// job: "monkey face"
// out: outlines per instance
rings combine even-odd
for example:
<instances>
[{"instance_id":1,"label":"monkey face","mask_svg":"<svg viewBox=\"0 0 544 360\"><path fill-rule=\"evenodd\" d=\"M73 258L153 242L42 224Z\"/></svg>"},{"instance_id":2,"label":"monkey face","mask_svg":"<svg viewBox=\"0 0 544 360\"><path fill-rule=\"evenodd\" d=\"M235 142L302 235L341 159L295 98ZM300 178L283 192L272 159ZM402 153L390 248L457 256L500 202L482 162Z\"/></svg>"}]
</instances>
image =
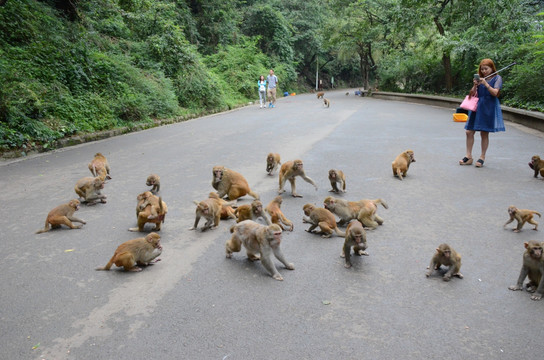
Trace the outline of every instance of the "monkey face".
<instances>
[{"instance_id":1,"label":"monkey face","mask_svg":"<svg viewBox=\"0 0 544 360\"><path fill-rule=\"evenodd\" d=\"M541 244L536 241L532 240L527 243L525 243L525 246L528 250L531 257L536 260L540 260L542 258L543 252L542 244Z\"/></svg>"},{"instance_id":2,"label":"monkey face","mask_svg":"<svg viewBox=\"0 0 544 360\"><path fill-rule=\"evenodd\" d=\"M334 170L330 170L329 173L329 178L334 179L336 179L336 172Z\"/></svg>"},{"instance_id":3,"label":"monkey face","mask_svg":"<svg viewBox=\"0 0 544 360\"><path fill-rule=\"evenodd\" d=\"M294 162L293 169L296 170L302 170L303 168L303 162L300 160L298 160Z\"/></svg>"},{"instance_id":4,"label":"monkey face","mask_svg":"<svg viewBox=\"0 0 544 360\"><path fill-rule=\"evenodd\" d=\"M311 204L307 204L303 206L303 210L305 215L308 216L309 216L312 211L314 210L314 206Z\"/></svg>"},{"instance_id":5,"label":"monkey face","mask_svg":"<svg viewBox=\"0 0 544 360\"><path fill-rule=\"evenodd\" d=\"M511 216L515 215L516 211L517 213L517 208L514 206L509 206L508 211L508 212Z\"/></svg>"},{"instance_id":6,"label":"monkey face","mask_svg":"<svg viewBox=\"0 0 544 360\"><path fill-rule=\"evenodd\" d=\"M262 212L262 203L259 201L255 201L252 205L253 213L256 214L261 214Z\"/></svg>"},{"instance_id":7,"label":"monkey face","mask_svg":"<svg viewBox=\"0 0 544 360\"><path fill-rule=\"evenodd\" d=\"M212 171L215 183L216 182L220 182L222 179L224 171L222 166L221 168L218 166L213 168L213 173Z\"/></svg>"},{"instance_id":8,"label":"monkey face","mask_svg":"<svg viewBox=\"0 0 544 360\"><path fill-rule=\"evenodd\" d=\"M80 201L76 199L72 199L74 200L70 200L69 205L71 207L75 209L76 211L79 210L80 205Z\"/></svg>"},{"instance_id":9,"label":"monkey face","mask_svg":"<svg viewBox=\"0 0 544 360\"><path fill-rule=\"evenodd\" d=\"M408 150L407 149L406 154L408 157L411 163L412 162L416 162L415 158L414 157L414 152L412 150Z\"/></svg>"}]
</instances>

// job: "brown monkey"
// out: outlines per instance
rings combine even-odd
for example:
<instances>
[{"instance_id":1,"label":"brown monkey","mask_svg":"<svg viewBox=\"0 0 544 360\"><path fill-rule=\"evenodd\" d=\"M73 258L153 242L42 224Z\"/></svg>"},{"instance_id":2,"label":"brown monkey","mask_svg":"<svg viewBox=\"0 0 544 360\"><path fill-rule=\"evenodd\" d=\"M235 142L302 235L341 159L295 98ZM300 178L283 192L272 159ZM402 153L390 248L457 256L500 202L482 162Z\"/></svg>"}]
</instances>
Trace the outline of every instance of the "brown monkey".
<instances>
[{"instance_id":1,"label":"brown monkey","mask_svg":"<svg viewBox=\"0 0 544 360\"><path fill-rule=\"evenodd\" d=\"M400 180L407 176L407 172L411 163L416 161L414 157L414 152L411 150L407 150L402 153L398 155L392 163L392 168L394 176L398 176Z\"/></svg>"},{"instance_id":2,"label":"brown monkey","mask_svg":"<svg viewBox=\"0 0 544 360\"><path fill-rule=\"evenodd\" d=\"M324 103L324 107L325 107L329 108L330 104L330 100L326 99L328 98L323 98Z\"/></svg>"},{"instance_id":3,"label":"brown monkey","mask_svg":"<svg viewBox=\"0 0 544 360\"><path fill-rule=\"evenodd\" d=\"M167 214L168 210L166 203L159 196L158 200L155 195L151 195L148 200L152 202L148 204L141 210L141 204L147 200L141 199L140 195L137 196L138 204L136 209L137 221L137 227L127 229L130 231L137 232L135 231L143 232L146 223L154 223L155 225L153 231L161 231L161 224L164 223L166 214ZM149 218L154 215L152 215L152 210L153 204L156 199L159 206L156 218Z\"/></svg>"},{"instance_id":4,"label":"brown monkey","mask_svg":"<svg viewBox=\"0 0 544 360\"><path fill-rule=\"evenodd\" d=\"M156 174L152 174L147 177L146 184L148 186L152 186L152 188L150 190L154 195L158 193L160 190L160 176Z\"/></svg>"},{"instance_id":5,"label":"brown monkey","mask_svg":"<svg viewBox=\"0 0 544 360\"><path fill-rule=\"evenodd\" d=\"M324 94L326 93L323 92L318 92L316 93L317 99L322 98L324 98Z\"/></svg>"},{"instance_id":6,"label":"brown monkey","mask_svg":"<svg viewBox=\"0 0 544 360\"><path fill-rule=\"evenodd\" d=\"M384 221L381 217L376 214L377 210L377 205L381 204L384 208L388 209L387 203L382 199L369 200L365 199L354 202L352 202L342 199L329 196L324 199L324 207L340 218L340 220L336 225L341 226L355 219L359 220L366 228L375 229L378 225L382 225Z\"/></svg>"},{"instance_id":7,"label":"brown monkey","mask_svg":"<svg viewBox=\"0 0 544 360\"><path fill-rule=\"evenodd\" d=\"M72 222L78 222L82 224L86 224L86 222L73 216L75 211L79 210L80 200L74 199L66 203L58 206L51 210L48 214L45 221L45 225L43 229L37 231L36 234L42 233L46 232L50 230L49 226L50 224L52 229L59 228L64 224L65 225L72 229L80 229L82 225L75 226Z\"/></svg>"},{"instance_id":8,"label":"brown monkey","mask_svg":"<svg viewBox=\"0 0 544 360\"><path fill-rule=\"evenodd\" d=\"M218 191L219 198L223 198L226 194L230 200L235 200L247 194L259 200L259 195L256 193L250 190L249 186L245 178L240 174L223 166L214 166L212 174L213 174L212 187Z\"/></svg>"},{"instance_id":9,"label":"brown monkey","mask_svg":"<svg viewBox=\"0 0 544 360\"><path fill-rule=\"evenodd\" d=\"M542 159L537 155L534 155L529 163L529 167L534 170L534 177L537 178L539 173L543 178L544 176L544 160L540 160Z\"/></svg>"},{"instance_id":10,"label":"brown monkey","mask_svg":"<svg viewBox=\"0 0 544 360\"><path fill-rule=\"evenodd\" d=\"M107 196L101 194L101 191L104 187L104 178L99 175L95 178L91 177L85 177L77 181L74 189L77 195L81 197L86 204L90 205L94 205L98 199L102 203L106 203Z\"/></svg>"},{"instance_id":11,"label":"brown monkey","mask_svg":"<svg viewBox=\"0 0 544 360\"><path fill-rule=\"evenodd\" d=\"M349 92L346 92L345 95L348 96L349 96Z\"/></svg>"},{"instance_id":12,"label":"brown monkey","mask_svg":"<svg viewBox=\"0 0 544 360\"><path fill-rule=\"evenodd\" d=\"M145 209L150 204L150 214L147 219L156 219L159 215L161 198L154 195L149 191L145 191L137 196L137 200L138 202L136 210L137 217L139 212Z\"/></svg>"},{"instance_id":13,"label":"brown monkey","mask_svg":"<svg viewBox=\"0 0 544 360\"><path fill-rule=\"evenodd\" d=\"M316 191L319 189L313 180L307 176L306 176L303 168L303 164L302 160L286 161L281 167L279 175L279 195L286 191L283 189L286 181L289 180L291 187L291 193L293 197L303 197L296 193L296 186L295 181L296 176L300 176L307 182L313 185Z\"/></svg>"},{"instance_id":14,"label":"brown monkey","mask_svg":"<svg viewBox=\"0 0 544 360\"><path fill-rule=\"evenodd\" d=\"M226 201L222 199L220 199L216 192L210 192L209 194L209 198L218 200L220 205L221 205L221 213L220 220L235 219L236 217L234 211L236 200L232 201Z\"/></svg>"},{"instance_id":15,"label":"brown monkey","mask_svg":"<svg viewBox=\"0 0 544 360\"><path fill-rule=\"evenodd\" d=\"M105 179L112 179L110 175L110 167L107 160L105 156L100 153L96 153L92 161L88 165L88 167L94 177L101 176Z\"/></svg>"},{"instance_id":16,"label":"brown monkey","mask_svg":"<svg viewBox=\"0 0 544 360\"><path fill-rule=\"evenodd\" d=\"M231 227L230 231L233 235L226 243L226 258L232 258L232 252L240 252L242 243L245 248L249 261L255 261L260 259L262 264L272 277L277 280L284 280L276 268L273 261L272 254L289 270L294 270L294 265L286 260L280 248L282 230L278 225L274 224L267 226L259 224L251 220L245 220Z\"/></svg>"},{"instance_id":17,"label":"brown monkey","mask_svg":"<svg viewBox=\"0 0 544 360\"><path fill-rule=\"evenodd\" d=\"M536 291L539 293L533 295L531 299L536 300L540 300L544 291L544 282L541 282L542 274L542 266L544 265L543 248L544 243L540 243L536 241L532 240L524 243L525 248L526 250L523 255L523 262L519 277L516 285L510 286L509 289L514 291L523 289L523 283L526 277L528 277L529 281L526 286L528 292L533 293Z\"/></svg>"},{"instance_id":18,"label":"brown monkey","mask_svg":"<svg viewBox=\"0 0 544 360\"><path fill-rule=\"evenodd\" d=\"M436 250L436 254L433 256L425 276L429 277L434 271L439 269L442 265L449 266L448 270L443 277L443 281L449 281L453 275L461 279L464 277L460 272L461 262L461 256L452 248L448 244L442 243Z\"/></svg>"},{"instance_id":19,"label":"brown monkey","mask_svg":"<svg viewBox=\"0 0 544 360\"><path fill-rule=\"evenodd\" d=\"M506 225L514 221L514 219L517 220L517 227L512 230L515 232L519 232L522 228L526 222L536 226L533 230L537 230L538 224L533 218L533 213L541 217L541 214L536 211L532 210L524 209L519 209L512 205L508 207L508 211L510 218L504 225L503 227L506 227Z\"/></svg>"},{"instance_id":20,"label":"brown monkey","mask_svg":"<svg viewBox=\"0 0 544 360\"><path fill-rule=\"evenodd\" d=\"M147 236L130 240L119 245L114 254L106 266L97 268L95 270L110 270L111 266L114 264L119 267L123 267L125 271L138 272L142 270L138 265L146 266L161 260L156 258L162 253L162 247L160 243L160 237L157 233L151 232Z\"/></svg>"},{"instance_id":21,"label":"brown monkey","mask_svg":"<svg viewBox=\"0 0 544 360\"><path fill-rule=\"evenodd\" d=\"M215 229L219 224L221 216L221 206L220 199L213 198L209 198L199 202L193 201L197 206L195 212L195 221L193 227L189 228L189 230L196 230L201 217L205 217L206 222L200 231L205 231L209 229Z\"/></svg>"},{"instance_id":22,"label":"brown monkey","mask_svg":"<svg viewBox=\"0 0 544 360\"><path fill-rule=\"evenodd\" d=\"M330 171L329 169L329 180L331 184L332 189L328 191L337 193L341 191L345 193L346 185L344 172L340 170L331 169ZM341 185L341 190L338 189L337 183Z\"/></svg>"},{"instance_id":23,"label":"brown monkey","mask_svg":"<svg viewBox=\"0 0 544 360\"><path fill-rule=\"evenodd\" d=\"M318 208L312 204L305 204L303 207L304 214L307 216L303 216L303 222L313 224L305 231L312 233L315 228L319 226L323 237L332 237L333 229L337 236L345 237L345 233L338 229L334 215L328 210L324 208Z\"/></svg>"},{"instance_id":24,"label":"brown monkey","mask_svg":"<svg viewBox=\"0 0 544 360\"><path fill-rule=\"evenodd\" d=\"M238 223L245 220L255 220L260 217L267 223L268 226L272 224L263 210L263 203L259 200L254 200L251 204L247 204L239 206L234 212L237 217L237 221Z\"/></svg>"},{"instance_id":25,"label":"brown monkey","mask_svg":"<svg viewBox=\"0 0 544 360\"><path fill-rule=\"evenodd\" d=\"M272 223L277 224L285 231L284 225L289 226L289 231L293 231L294 227L293 223L285 217L283 213L280 208L282 203L282 196L277 196L266 206L265 211L270 215Z\"/></svg>"},{"instance_id":26,"label":"brown monkey","mask_svg":"<svg viewBox=\"0 0 544 360\"><path fill-rule=\"evenodd\" d=\"M350 259L350 255L352 246L355 254L356 255L369 255L366 251L367 247L366 233L364 229L362 224L356 220L352 220L348 225L346 229L346 233L345 240L342 250L341 257L345 258L345 267L349 269L352 265Z\"/></svg>"},{"instance_id":27,"label":"brown monkey","mask_svg":"<svg viewBox=\"0 0 544 360\"><path fill-rule=\"evenodd\" d=\"M268 175L272 176L274 171L277 169L279 165L281 165L280 159L280 155L277 153L269 153L267 157L267 163L266 170L268 173Z\"/></svg>"}]
</instances>

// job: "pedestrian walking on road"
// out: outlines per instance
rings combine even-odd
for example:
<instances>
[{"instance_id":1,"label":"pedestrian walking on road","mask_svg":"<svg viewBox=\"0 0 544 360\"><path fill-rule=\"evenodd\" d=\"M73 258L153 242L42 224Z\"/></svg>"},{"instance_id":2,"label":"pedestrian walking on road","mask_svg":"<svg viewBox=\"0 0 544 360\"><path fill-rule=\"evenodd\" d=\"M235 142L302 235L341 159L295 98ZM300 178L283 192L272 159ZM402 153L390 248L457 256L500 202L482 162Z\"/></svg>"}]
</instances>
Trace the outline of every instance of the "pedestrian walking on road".
<instances>
[{"instance_id":1,"label":"pedestrian walking on road","mask_svg":"<svg viewBox=\"0 0 544 360\"><path fill-rule=\"evenodd\" d=\"M260 103L260 108L266 108L266 89L267 81L265 80L263 75L261 75L258 82L258 87Z\"/></svg>"},{"instance_id":2,"label":"pedestrian walking on road","mask_svg":"<svg viewBox=\"0 0 544 360\"><path fill-rule=\"evenodd\" d=\"M269 75L267 77L268 86L268 90L267 94L269 103L269 108L271 108L275 107L276 99L276 91L278 83L278 78L274 74L274 70L270 69Z\"/></svg>"},{"instance_id":3,"label":"pedestrian walking on road","mask_svg":"<svg viewBox=\"0 0 544 360\"><path fill-rule=\"evenodd\" d=\"M476 131L480 131L481 141L481 154L475 165L477 167L482 167L484 163L486 154L489 144L489 132L496 132L505 131L501 108L500 107L499 97L503 82L501 76L496 74L487 79L485 77L490 75L496 72L495 63L490 59L483 59L480 63L478 71L479 79L475 76L470 94L479 98L476 111L471 112L468 120L465 126L466 134L466 155L463 159L459 161L459 165L470 165L473 163L472 152L474 141Z\"/></svg>"}]
</instances>

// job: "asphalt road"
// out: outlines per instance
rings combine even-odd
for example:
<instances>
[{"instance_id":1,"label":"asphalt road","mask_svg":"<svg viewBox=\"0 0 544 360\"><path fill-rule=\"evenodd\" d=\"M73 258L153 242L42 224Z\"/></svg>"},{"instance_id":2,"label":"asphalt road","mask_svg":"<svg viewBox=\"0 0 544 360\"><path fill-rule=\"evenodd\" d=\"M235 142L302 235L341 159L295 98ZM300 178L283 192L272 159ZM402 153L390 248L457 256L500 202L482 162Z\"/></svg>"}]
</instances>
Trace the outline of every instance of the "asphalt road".
<instances>
[{"instance_id":1,"label":"asphalt road","mask_svg":"<svg viewBox=\"0 0 544 360\"><path fill-rule=\"evenodd\" d=\"M260 109L255 106L65 149L0 165L0 225L2 229L0 272L0 359L343 359L539 359L544 352L544 302L530 301L530 294L506 289L517 282L525 240L544 241L543 230L536 232L527 226L518 234L503 229L509 204L544 212L543 198L544 180L534 178L527 164L533 154L544 155L543 135L508 123L506 133L493 134L484 169L457 165L464 152L464 124L452 122L452 110L413 104L349 96L339 91L326 94L333 104L327 109L312 95L301 95L280 99L275 109ZM226 260L224 247L233 221L222 222L218 229L203 233L186 230L194 223L194 200L203 200L211 190L211 167L222 164L243 174L265 204L277 195L278 179L265 174L265 157L270 151L280 153L283 161L301 158L319 190L298 179L297 188L303 199L284 194L283 211L296 225L293 233L284 233L282 247L287 259L296 265L293 272L276 263L285 281L272 280L260 263L249 263L243 251ZM377 210L386 223L368 234L369 257L354 257L352 269L345 269L340 255L343 239L336 237L325 239L304 231L302 207L307 202L321 205L329 190L327 173L330 168L342 169L347 175L347 200L383 198L390 208ZM95 271L95 267L105 265L118 245L139 235L126 230L135 225L136 194L146 190L145 179L152 172L161 175L161 194L170 209L161 233L163 246L162 261L137 273ZM104 190L109 203L82 207L77 215L88 222L81 230L62 229L36 235L50 209L75 197L73 186L80 177L89 176L87 165L97 151L109 157L113 177ZM448 242L462 255L465 278L444 282L438 274L426 279L425 270L438 244ZM390 164L398 153L413 148L416 159L403 182L393 177ZM251 203L247 196L238 203Z\"/></svg>"}]
</instances>

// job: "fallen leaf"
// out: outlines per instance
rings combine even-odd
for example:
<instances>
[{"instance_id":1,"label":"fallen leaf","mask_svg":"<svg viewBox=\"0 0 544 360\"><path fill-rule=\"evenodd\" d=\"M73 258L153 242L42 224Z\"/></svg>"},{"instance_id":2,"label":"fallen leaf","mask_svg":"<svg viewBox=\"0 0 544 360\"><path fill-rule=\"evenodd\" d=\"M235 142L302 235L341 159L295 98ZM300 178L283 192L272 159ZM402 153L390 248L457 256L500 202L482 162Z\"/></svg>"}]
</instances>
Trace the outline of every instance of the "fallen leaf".
<instances>
[{"instance_id":1,"label":"fallen leaf","mask_svg":"<svg viewBox=\"0 0 544 360\"><path fill-rule=\"evenodd\" d=\"M33 350L37 349L40 345L40 343L37 344L32 347L32 351Z\"/></svg>"},{"instance_id":2,"label":"fallen leaf","mask_svg":"<svg viewBox=\"0 0 544 360\"><path fill-rule=\"evenodd\" d=\"M68 249L63 251L65 252L65 253L74 251L76 249Z\"/></svg>"},{"instance_id":3,"label":"fallen leaf","mask_svg":"<svg viewBox=\"0 0 544 360\"><path fill-rule=\"evenodd\" d=\"M331 302L327 300L323 300L325 301L322 301L323 305L330 305L331 303Z\"/></svg>"}]
</instances>

